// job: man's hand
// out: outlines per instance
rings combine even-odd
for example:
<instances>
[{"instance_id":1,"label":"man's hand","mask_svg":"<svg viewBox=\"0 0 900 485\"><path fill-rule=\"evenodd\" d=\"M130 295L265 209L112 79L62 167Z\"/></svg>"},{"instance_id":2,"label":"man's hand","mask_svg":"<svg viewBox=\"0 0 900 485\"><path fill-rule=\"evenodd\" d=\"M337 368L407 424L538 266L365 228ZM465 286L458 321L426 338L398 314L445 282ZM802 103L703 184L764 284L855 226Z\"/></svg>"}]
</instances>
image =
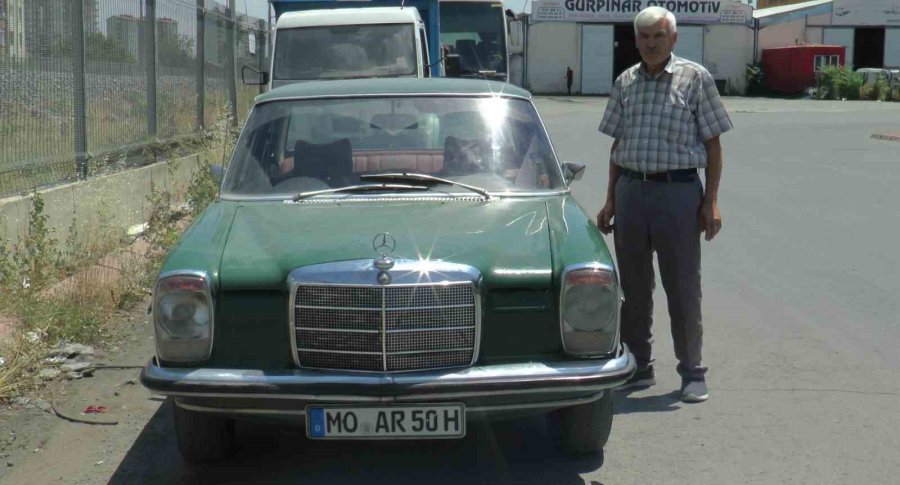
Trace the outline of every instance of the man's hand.
<instances>
[{"instance_id":1,"label":"man's hand","mask_svg":"<svg viewBox=\"0 0 900 485\"><path fill-rule=\"evenodd\" d=\"M615 207L614 202L610 202L608 201L598 214L597 217L597 226L602 233L608 235L612 231L613 227L611 221L615 214Z\"/></svg>"},{"instance_id":2,"label":"man's hand","mask_svg":"<svg viewBox=\"0 0 900 485\"><path fill-rule=\"evenodd\" d=\"M704 201L701 206L699 217L699 223L701 231L706 233L705 240L710 241L718 234L721 229L722 223L722 219L715 200L704 199Z\"/></svg>"}]
</instances>

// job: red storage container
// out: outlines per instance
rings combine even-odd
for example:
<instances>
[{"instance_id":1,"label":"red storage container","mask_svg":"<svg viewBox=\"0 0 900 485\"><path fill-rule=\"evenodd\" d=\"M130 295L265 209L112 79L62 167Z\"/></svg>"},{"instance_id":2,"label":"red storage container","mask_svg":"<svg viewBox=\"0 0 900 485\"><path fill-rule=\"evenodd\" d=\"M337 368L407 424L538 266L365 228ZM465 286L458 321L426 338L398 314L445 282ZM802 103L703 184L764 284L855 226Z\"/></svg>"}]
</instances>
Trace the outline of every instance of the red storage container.
<instances>
[{"instance_id":1,"label":"red storage container","mask_svg":"<svg viewBox=\"0 0 900 485\"><path fill-rule=\"evenodd\" d=\"M801 94L805 89L816 86L816 71L826 65L845 65L845 47L834 45L798 45L786 47L763 49L762 54L762 63L768 89L773 92L783 94Z\"/></svg>"}]
</instances>

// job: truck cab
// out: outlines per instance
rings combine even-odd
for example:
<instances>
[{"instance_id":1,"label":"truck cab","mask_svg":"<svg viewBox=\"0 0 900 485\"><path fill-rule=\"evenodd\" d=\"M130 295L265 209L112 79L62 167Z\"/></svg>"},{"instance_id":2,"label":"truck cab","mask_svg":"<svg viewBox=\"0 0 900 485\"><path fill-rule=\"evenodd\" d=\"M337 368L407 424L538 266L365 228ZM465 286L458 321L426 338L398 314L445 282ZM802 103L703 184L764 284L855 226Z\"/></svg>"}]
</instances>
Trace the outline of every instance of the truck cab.
<instances>
[{"instance_id":1,"label":"truck cab","mask_svg":"<svg viewBox=\"0 0 900 485\"><path fill-rule=\"evenodd\" d=\"M264 75L270 89L292 83L317 80L389 77L430 77L430 70L425 25L416 9L407 7L366 7L285 12L276 22L274 46L270 75Z\"/></svg>"},{"instance_id":2,"label":"truck cab","mask_svg":"<svg viewBox=\"0 0 900 485\"><path fill-rule=\"evenodd\" d=\"M425 25L424 37L433 68L426 70L425 75L431 77L470 77L504 81L509 81L509 26L502 0L269 0L279 21L283 16L298 12L324 9L363 10L361 19L377 8L392 7L416 10Z\"/></svg>"}]
</instances>

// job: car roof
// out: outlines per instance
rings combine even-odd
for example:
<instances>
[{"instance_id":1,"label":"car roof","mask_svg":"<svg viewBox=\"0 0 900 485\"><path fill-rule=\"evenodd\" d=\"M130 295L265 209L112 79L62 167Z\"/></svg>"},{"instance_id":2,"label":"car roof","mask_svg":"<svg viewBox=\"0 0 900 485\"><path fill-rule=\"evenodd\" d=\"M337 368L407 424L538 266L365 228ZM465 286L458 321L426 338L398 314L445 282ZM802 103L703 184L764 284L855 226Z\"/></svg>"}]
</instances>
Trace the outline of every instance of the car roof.
<instances>
[{"instance_id":1,"label":"car roof","mask_svg":"<svg viewBox=\"0 0 900 485\"><path fill-rule=\"evenodd\" d=\"M416 8L404 8L399 7L366 7L339 9L322 9L283 13L276 23L276 29L340 25L396 24L401 23L415 23L421 20Z\"/></svg>"},{"instance_id":2,"label":"car roof","mask_svg":"<svg viewBox=\"0 0 900 485\"><path fill-rule=\"evenodd\" d=\"M531 94L527 91L508 83L475 79L445 78L368 78L360 79L315 81L291 84L276 88L255 98L257 103L263 103L286 99L321 97L386 96L425 95L465 95L480 96L499 95L531 99Z\"/></svg>"}]
</instances>

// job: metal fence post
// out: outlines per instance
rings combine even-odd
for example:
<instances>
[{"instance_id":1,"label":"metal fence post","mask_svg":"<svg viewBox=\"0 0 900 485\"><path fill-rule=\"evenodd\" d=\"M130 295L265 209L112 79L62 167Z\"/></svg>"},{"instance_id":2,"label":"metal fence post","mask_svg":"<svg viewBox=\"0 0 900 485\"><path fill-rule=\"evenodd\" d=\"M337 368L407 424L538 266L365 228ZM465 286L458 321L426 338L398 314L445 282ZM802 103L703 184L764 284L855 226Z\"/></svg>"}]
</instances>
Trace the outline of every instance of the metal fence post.
<instances>
[{"instance_id":1,"label":"metal fence post","mask_svg":"<svg viewBox=\"0 0 900 485\"><path fill-rule=\"evenodd\" d=\"M145 59L147 91L147 112L148 136L155 137L157 133L157 78L156 65L157 61L156 36L156 19L155 6L156 0L145 0L146 4L146 15L144 27L145 35L144 39L145 45Z\"/></svg>"},{"instance_id":2,"label":"metal fence post","mask_svg":"<svg viewBox=\"0 0 900 485\"><path fill-rule=\"evenodd\" d=\"M205 17L206 19L205 11L204 0L197 0L197 46L196 59L197 67L196 78L197 88L196 93L197 97L196 102L198 131L202 131L205 127L205 86L206 82L205 69L205 36Z\"/></svg>"},{"instance_id":3,"label":"metal fence post","mask_svg":"<svg viewBox=\"0 0 900 485\"><path fill-rule=\"evenodd\" d=\"M236 73L236 51L235 47L236 37L235 32L237 28L235 12L235 0L228 0L228 21L229 25L227 29L226 45L226 82L228 90L230 105L231 124L233 128L237 126L237 96Z\"/></svg>"},{"instance_id":4,"label":"metal fence post","mask_svg":"<svg viewBox=\"0 0 900 485\"><path fill-rule=\"evenodd\" d=\"M263 72L268 70L266 65L265 65L267 44L266 40L267 34L266 29L266 23L264 20L260 19L258 23L258 30L256 34L257 38L256 48L256 52L259 59L259 71ZM265 92L266 84L260 84L259 89L259 93L261 94ZM266 45L266 49L262 48ZM269 72L269 76L273 75Z\"/></svg>"},{"instance_id":5,"label":"metal fence post","mask_svg":"<svg viewBox=\"0 0 900 485\"><path fill-rule=\"evenodd\" d=\"M72 2L73 7L71 20L72 24L73 74L74 116L74 146L77 176L80 180L87 178L88 172L87 138L86 129L85 57L84 24L84 10L82 0Z\"/></svg>"}]
</instances>

